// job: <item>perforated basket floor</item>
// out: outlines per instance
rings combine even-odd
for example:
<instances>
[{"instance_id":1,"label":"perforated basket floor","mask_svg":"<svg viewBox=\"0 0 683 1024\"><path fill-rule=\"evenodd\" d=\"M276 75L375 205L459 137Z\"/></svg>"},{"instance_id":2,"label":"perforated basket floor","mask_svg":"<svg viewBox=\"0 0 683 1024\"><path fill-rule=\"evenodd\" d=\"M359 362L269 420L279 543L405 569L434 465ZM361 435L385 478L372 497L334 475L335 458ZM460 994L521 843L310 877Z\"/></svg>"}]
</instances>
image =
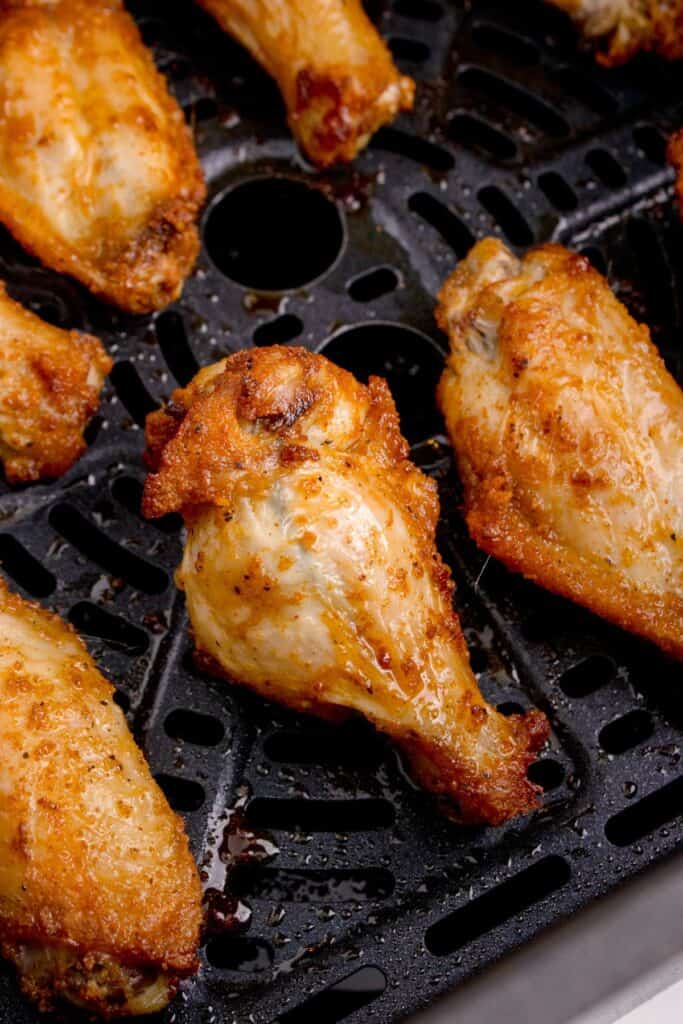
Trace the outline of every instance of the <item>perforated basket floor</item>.
<instances>
[{"instance_id":1,"label":"perforated basket floor","mask_svg":"<svg viewBox=\"0 0 683 1024\"><path fill-rule=\"evenodd\" d=\"M145 36L195 127L212 195L203 221L204 249L181 302L154 318L125 318L98 304L76 286L38 266L3 235L0 268L13 293L59 324L90 329L103 337L116 361L87 454L60 483L0 491L0 560L13 585L72 619L118 690L135 732L172 804L183 814L208 887L229 887L239 906L212 901L214 932L203 946L201 972L162 1019L182 1023L394 1021L680 845L683 802L681 670L644 644L507 573L468 542L459 513L457 485L432 396L445 344L432 323L435 289L476 237L498 232L517 248L553 238L586 252L637 315L649 321L671 369L681 379L682 227L675 214L663 147L667 130L683 120L682 71L647 59L608 73L579 52L569 23L539 3L480 2L471 13L445 0L399 0L371 5L400 65L421 82L416 112L380 133L353 168L318 176L301 160L286 131L277 90L249 58L190 3L158 4L133 3ZM183 602L171 579L183 542L176 518L146 524L139 515L144 416L203 365L241 347L277 342L316 347L361 376L374 371L389 377L416 460L440 481L444 509L439 541L459 584L456 599L484 694L506 710L538 704L555 726L551 747L532 772L547 791L543 810L502 829L465 830L447 822L409 779L391 745L360 724L333 730L199 675L192 667ZM10 970L0 973L1 1024L35 1022L37 1014L20 998ZM224 910L242 919L242 931L217 929Z\"/></svg>"}]
</instances>

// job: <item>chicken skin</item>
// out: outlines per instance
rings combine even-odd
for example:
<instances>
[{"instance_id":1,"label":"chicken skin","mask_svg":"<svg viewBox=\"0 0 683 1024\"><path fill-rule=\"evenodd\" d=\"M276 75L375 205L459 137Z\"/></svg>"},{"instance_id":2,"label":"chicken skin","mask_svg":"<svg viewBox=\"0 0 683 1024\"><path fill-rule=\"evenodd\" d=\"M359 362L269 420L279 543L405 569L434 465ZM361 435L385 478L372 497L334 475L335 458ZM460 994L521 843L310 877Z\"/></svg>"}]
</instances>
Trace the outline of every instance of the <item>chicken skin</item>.
<instances>
[{"instance_id":1,"label":"chicken skin","mask_svg":"<svg viewBox=\"0 0 683 1024\"><path fill-rule=\"evenodd\" d=\"M121 0L0 0L0 220L27 249L49 266L76 277L100 297L136 314L158 309L177 297L198 253L199 243L196 220L205 192L202 174L182 112L170 95Z\"/></svg>"},{"instance_id":2,"label":"chicken skin","mask_svg":"<svg viewBox=\"0 0 683 1024\"><path fill-rule=\"evenodd\" d=\"M451 577L433 543L439 507L435 484L410 463L386 382L372 377L367 387L322 357L297 348L274 347L242 352L201 371L187 389L176 391L168 408L148 417L149 460L153 470L146 482L142 509L150 517L181 509L187 528L187 542L176 582L184 589L200 662L213 672L294 708L333 719L356 710L395 739L410 760L416 778L428 789L449 798L460 821L498 823L535 807L539 793L525 772L547 735L547 721L539 711L507 718L486 704L478 689L453 604Z\"/></svg>"},{"instance_id":3,"label":"chicken skin","mask_svg":"<svg viewBox=\"0 0 683 1024\"><path fill-rule=\"evenodd\" d=\"M414 83L410 78L399 74L385 45L364 12L361 0L197 0L201 5L214 16L224 30L241 42L279 85L288 113L290 127L302 148L314 163L322 167L353 160L377 129L394 118L398 112L413 107Z\"/></svg>"},{"instance_id":4,"label":"chicken skin","mask_svg":"<svg viewBox=\"0 0 683 1024\"><path fill-rule=\"evenodd\" d=\"M74 630L58 617L10 592L0 579L0 951L16 965L24 991L45 1010L62 999L107 1017L152 1013L164 1007L176 991L179 979L196 971L200 921L201 888L182 823L170 809L133 740L109 684L101 675Z\"/></svg>"},{"instance_id":5,"label":"chicken skin","mask_svg":"<svg viewBox=\"0 0 683 1024\"><path fill-rule=\"evenodd\" d=\"M439 298L437 321L450 336L451 352L437 392L464 481L466 521L478 546L534 581L651 640L676 657L683 658L683 393L665 368L645 326L637 324L586 259L555 245L543 246L518 259L499 241L490 237L478 243L445 284Z\"/></svg>"},{"instance_id":6,"label":"chicken skin","mask_svg":"<svg viewBox=\"0 0 683 1024\"><path fill-rule=\"evenodd\" d=\"M599 61L606 66L614 66L626 62L639 51L651 51L666 59L678 60L683 58L683 0L548 0L555 6L565 11L573 18L586 38L600 46Z\"/></svg>"},{"instance_id":7,"label":"chicken skin","mask_svg":"<svg viewBox=\"0 0 683 1024\"><path fill-rule=\"evenodd\" d=\"M33 481L41 477L56 477L66 471L85 449L83 431L98 405L104 378L111 368L111 361L97 338L74 331L62 330L47 323L10 298L0 282L0 455L7 479L12 483Z\"/></svg>"}]
</instances>

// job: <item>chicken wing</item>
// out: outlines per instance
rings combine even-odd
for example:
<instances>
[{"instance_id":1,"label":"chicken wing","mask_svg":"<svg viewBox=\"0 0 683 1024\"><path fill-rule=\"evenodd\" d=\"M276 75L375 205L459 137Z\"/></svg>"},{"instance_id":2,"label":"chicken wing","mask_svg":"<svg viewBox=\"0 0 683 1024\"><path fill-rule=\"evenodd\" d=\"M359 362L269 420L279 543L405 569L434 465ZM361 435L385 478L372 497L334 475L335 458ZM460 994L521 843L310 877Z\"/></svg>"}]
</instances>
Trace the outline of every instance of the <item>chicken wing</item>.
<instances>
[{"instance_id":1,"label":"chicken wing","mask_svg":"<svg viewBox=\"0 0 683 1024\"><path fill-rule=\"evenodd\" d=\"M180 819L170 809L133 740L108 682L101 676L76 633L58 617L10 592L0 579L0 950L17 966L23 990L45 1010L61 999L108 1017L150 1013L166 1006L181 978L196 970L201 898L199 878Z\"/></svg>"},{"instance_id":2,"label":"chicken wing","mask_svg":"<svg viewBox=\"0 0 683 1024\"><path fill-rule=\"evenodd\" d=\"M385 45L364 12L360 0L197 0L201 5L215 17L223 29L239 40L278 83L287 109L290 126L299 143L314 163L323 168L337 162L351 161L380 126L392 120L400 110L411 109L415 84L410 78L399 74Z\"/></svg>"},{"instance_id":3,"label":"chicken wing","mask_svg":"<svg viewBox=\"0 0 683 1024\"><path fill-rule=\"evenodd\" d=\"M183 114L170 95L121 0L0 0L0 219L19 241L46 264L78 278L99 296L131 312L141 313L162 307L177 297L196 257L199 245L196 220L205 192L201 171Z\"/></svg>"},{"instance_id":4,"label":"chicken wing","mask_svg":"<svg viewBox=\"0 0 683 1024\"><path fill-rule=\"evenodd\" d=\"M683 393L665 368L645 326L636 323L586 259L555 245L542 246L517 260L496 238L479 241L440 292L437 320L450 336L451 352L439 386L438 397L458 459L465 492L466 517L471 534L479 546L534 581L651 640L678 657L683 657Z\"/></svg>"},{"instance_id":5,"label":"chicken wing","mask_svg":"<svg viewBox=\"0 0 683 1024\"><path fill-rule=\"evenodd\" d=\"M62 475L86 448L82 432L98 406L103 381L112 364L97 338L74 331L69 332L48 324L10 298L0 282L0 455L8 481L15 483Z\"/></svg>"},{"instance_id":6,"label":"chicken wing","mask_svg":"<svg viewBox=\"0 0 683 1024\"><path fill-rule=\"evenodd\" d=\"M150 517L181 509L189 532L177 582L184 589L200 661L216 673L296 709L334 718L349 710L361 713L403 747L421 784L455 800L461 821L498 823L536 806L538 789L527 780L526 769L546 737L547 723L540 711L506 718L486 704L478 689L451 600L452 580L433 543L439 504L434 484L410 463L386 382L372 377L367 388L322 357L294 348L275 347L240 353L201 371L187 389L176 391L168 408L148 417L149 458L153 471L146 481L143 510Z\"/></svg>"},{"instance_id":7,"label":"chicken wing","mask_svg":"<svg viewBox=\"0 0 683 1024\"><path fill-rule=\"evenodd\" d=\"M554 5L565 11L572 17L588 40L597 42L601 49L597 59L604 65L613 66L626 62L639 51L651 51L669 60L683 59L683 0L547 0Z\"/></svg>"}]
</instances>

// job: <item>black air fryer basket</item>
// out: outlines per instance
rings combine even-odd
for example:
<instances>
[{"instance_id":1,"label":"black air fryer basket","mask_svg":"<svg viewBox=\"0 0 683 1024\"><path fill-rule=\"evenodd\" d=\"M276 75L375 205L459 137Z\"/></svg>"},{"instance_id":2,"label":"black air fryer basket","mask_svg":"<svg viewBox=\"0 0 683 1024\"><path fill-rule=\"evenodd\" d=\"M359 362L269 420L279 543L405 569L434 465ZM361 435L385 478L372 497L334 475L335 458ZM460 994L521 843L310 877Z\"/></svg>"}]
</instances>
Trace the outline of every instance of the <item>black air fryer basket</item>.
<instances>
[{"instance_id":1,"label":"black air fryer basket","mask_svg":"<svg viewBox=\"0 0 683 1024\"><path fill-rule=\"evenodd\" d=\"M13 294L54 322L101 335L115 361L100 414L89 430L89 451L60 482L13 489L0 485L0 561L13 586L71 619L118 690L132 727L172 805L182 813L211 897L201 971L160 1019L167 1024L389 1022L419 1007L505 952L680 846L683 799L681 670L655 649L508 573L469 542L459 511L458 484L433 397L446 343L432 321L436 289L476 238L493 232L518 250L553 238L588 255L636 317L648 321L670 369L682 381L683 233L664 156L667 132L683 120L682 69L644 57L612 72L597 67L562 15L540 3L478 2L470 9L447 0L376 0L370 7L401 68L419 81L416 109L379 133L353 167L316 175L299 154L286 129L280 97L268 77L189 0L161 5L141 0L131 8L195 130L210 190L199 261L180 302L152 318L125 317L91 299L80 287L39 266L4 234L0 246L0 272ZM375 372L389 379L416 462L440 481L443 512L439 542L457 580L456 601L483 693L506 712L539 705L553 722L553 741L531 772L546 792L541 811L500 828L464 829L442 818L431 798L413 786L391 744L360 722L335 728L281 709L200 674L193 666L183 600L172 581L183 543L178 517L147 523L140 516L144 416L203 366L241 348L278 342L318 349L362 377ZM10 968L0 972L0 1024L35 1022L39 1015L22 999Z\"/></svg>"}]
</instances>

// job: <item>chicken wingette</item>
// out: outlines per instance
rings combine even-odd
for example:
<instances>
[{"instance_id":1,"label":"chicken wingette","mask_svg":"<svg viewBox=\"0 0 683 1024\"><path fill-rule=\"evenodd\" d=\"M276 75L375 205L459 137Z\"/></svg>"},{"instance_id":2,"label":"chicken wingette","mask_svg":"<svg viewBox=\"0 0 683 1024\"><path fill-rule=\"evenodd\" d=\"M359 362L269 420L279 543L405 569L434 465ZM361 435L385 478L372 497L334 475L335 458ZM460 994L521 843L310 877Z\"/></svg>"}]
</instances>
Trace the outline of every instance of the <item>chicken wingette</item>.
<instances>
[{"instance_id":1,"label":"chicken wingette","mask_svg":"<svg viewBox=\"0 0 683 1024\"><path fill-rule=\"evenodd\" d=\"M162 307L177 297L200 248L196 220L206 189L189 130L121 0L0 0L0 219L18 240L45 264L76 277L99 296L131 312L142 313Z\"/></svg>"},{"instance_id":2,"label":"chicken wingette","mask_svg":"<svg viewBox=\"0 0 683 1024\"><path fill-rule=\"evenodd\" d=\"M64 1000L107 1017L145 1014L163 1009L176 991L179 979L196 971L201 898L199 878L180 819L171 811L130 734L122 713L113 700L113 687L101 676L80 639L60 618L14 594L0 580L0 951L16 965L23 991L45 1010Z\"/></svg>"},{"instance_id":3,"label":"chicken wingette","mask_svg":"<svg viewBox=\"0 0 683 1024\"><path fill-rule=\"evenodd\" d=\"M640 51L650 51L669 60L683 59L683 0L547 0L568 13L575 21L586 38L599 46L598 60L607 67L624 63Z\"/></svg>"},{"instance_id":4,"label":"chicken wingette","mask_svg":"<svg viewBox=\"0 0 683 1024\"><path fill-rule=\"evenodd\" d=\"M479 241L440 292L437 319L450 338L450 355L437 392L464 481L466 521L478 546L534 581L651 640L672 654L683 658L683 393L664 365L645 326L637 324L585 258L556 245L545 245L518 259L496 238Z\"/></svg>"},{"instance_id":5,"label":"chicken wingette","mask_svg":"<svg viewBox=\"0 0 683 1024\"><path fill-rule=\"evenodd\" d=\"M332 718L356 710L397 741L410 760L416 778L427 788L452 800L462 821L500 823L537 805L538 789L527 778L527 768L547 735L547 721L539 711L506 718L485 702L478 688L452 601L452 580L433 543L439 507L435 484L409 462L396 411L385 381L372 377L367 387L322 357L300 348L275 347L242 352L201 371L187 389L176 391L168 407L148 417L148 456L152 469L145 486L143 510L150 517L181 509L188 536L177 582L184 589L197 651L207 669L296 709Z\"/></svg>"},{"instance_id":6,"label":"chicken wingette","mask_svg":"<svg viewBox=\"0 0 683 1024\"><path fill-rule=\"evenodd\" d=\"M104 379L112 365L97 338L52 326L11 299L0 281L0 457L8 480L13 483L33 481L41 477L56 477L66 471L85 449L84 429L97 408Z\"/></svg>"},{"instance_id":7,"label":"chicken wingette","mask_svg":"<svg viewBox=\"0 0 683 1024\"><path fill-rule=\"evenodd\" d=\"M323 167L352 160L377 129L394 118L399 111L413 107L414 81L398 72L387 48L365 13L360 0L197 0L201 5L214 16L223 29L242 43L277 82L283 96L291 129L302 148L315 164Z\"/></svg>"}]
</instances>

